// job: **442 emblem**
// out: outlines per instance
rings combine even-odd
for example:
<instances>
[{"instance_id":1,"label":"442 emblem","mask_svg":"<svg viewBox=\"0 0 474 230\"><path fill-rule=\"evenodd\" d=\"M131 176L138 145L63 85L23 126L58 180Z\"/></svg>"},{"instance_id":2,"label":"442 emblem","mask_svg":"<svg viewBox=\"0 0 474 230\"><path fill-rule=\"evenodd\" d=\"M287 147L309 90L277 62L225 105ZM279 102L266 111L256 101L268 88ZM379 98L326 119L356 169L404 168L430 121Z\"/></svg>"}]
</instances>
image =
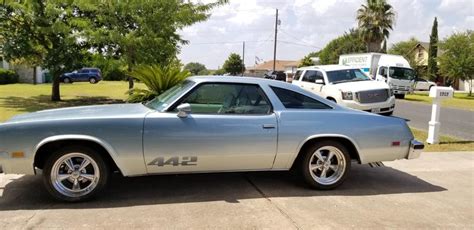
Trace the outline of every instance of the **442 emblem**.
<instances>
[{"instance_id":1,"label":"442 emblem","mask_svg":"<svg viewBox=\"0 0 474 230\"><path fill-rule=\"evenodd\" d=\"M154 165L159 166L161 167L166 165L177 166L196 166L197 164L197 160L198 160L197 156L191 156L181 157L176 156L167 158L163 157L158 157L151 161L148 165Z\"/></svg>"}]
</instances>

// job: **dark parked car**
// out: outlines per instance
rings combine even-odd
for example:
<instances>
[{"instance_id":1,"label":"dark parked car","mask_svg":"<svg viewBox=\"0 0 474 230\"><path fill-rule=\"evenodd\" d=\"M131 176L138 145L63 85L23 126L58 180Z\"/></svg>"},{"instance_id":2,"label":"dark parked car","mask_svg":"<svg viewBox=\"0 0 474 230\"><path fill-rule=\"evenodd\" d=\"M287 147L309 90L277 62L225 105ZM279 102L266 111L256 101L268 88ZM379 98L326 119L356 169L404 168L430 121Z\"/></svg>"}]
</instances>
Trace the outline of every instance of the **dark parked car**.
<instances>
[{"instance_id":1,"label":"dark parked car","mask_svg":"<svg viewBox=\"0 0 474 230\"><path fill-rule=\"evenodd\" d=\"M282 71L271 71L269 72L264 75L264 78L269 79L277 80L282 81L286 81L286 74Z\"/></svg>"},{"instance_id":2,"label":"dark parked car","mask_svg":"<svg viewBox=\"0 0 474 230\"><path fill-rule=\"evenodd\" d=\"M79 70L71 72L72 73L65 73L60 77L60 81L65 83L80 82L90 82L91 84L95 84L102 80L101 72L100 69L96 68L83 68Z\"/></svg>"}]
</instances>

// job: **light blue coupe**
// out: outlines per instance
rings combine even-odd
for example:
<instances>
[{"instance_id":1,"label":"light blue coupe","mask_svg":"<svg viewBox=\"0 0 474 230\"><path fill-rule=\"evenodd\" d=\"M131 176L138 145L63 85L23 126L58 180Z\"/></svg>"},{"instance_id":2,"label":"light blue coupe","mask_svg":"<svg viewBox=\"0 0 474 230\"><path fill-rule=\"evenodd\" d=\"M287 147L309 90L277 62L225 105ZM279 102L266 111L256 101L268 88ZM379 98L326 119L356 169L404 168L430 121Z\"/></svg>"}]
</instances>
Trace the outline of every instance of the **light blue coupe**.
<instances>
[{"instance_id":1,"label":"light blue coupe","mask_svg":"<svg viewBox=\"0 0 474 230\"><path fill-rule=\"evenodd\" d=\"M399 118L382 116L340 107L338 105L288 83L247 77L192 77L145 104L123 104L67 108L41 111L18 116L0 125L0 163L6 173L32 174L42 172L45 188L56 198L67 201L79 201L91 198L104 188L112 172L117 171L126 176L139 176L166 173L196 173L207 172L299 170L307 183L313 188L330 189L340 185L349 174L351 163L365 164L375 162L417 158L424 147L422 143L415 141L405 121Z\"/></svg>"}]
</instances>

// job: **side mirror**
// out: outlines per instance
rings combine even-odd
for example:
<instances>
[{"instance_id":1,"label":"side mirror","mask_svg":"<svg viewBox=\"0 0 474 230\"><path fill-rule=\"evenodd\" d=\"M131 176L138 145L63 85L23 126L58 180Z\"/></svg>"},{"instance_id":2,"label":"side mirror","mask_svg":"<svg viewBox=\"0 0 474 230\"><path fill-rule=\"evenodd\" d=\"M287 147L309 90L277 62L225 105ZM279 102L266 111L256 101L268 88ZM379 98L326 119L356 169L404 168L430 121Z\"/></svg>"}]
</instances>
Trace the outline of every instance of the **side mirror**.
<instances>
[{"instance_id":1,"label":"side mirror","mask_svg":"<svg viewBox=\"0 0 474 230\"><path fill-rule=\"evenodd\" d=\"M177 116L181 118L186 118L191 112L191 105L188 103L183 103L185 104L180 104L177 108L178 112Z\"/></svg>"},{"instance_id":2,"label":"side mirror","mask_svg":"<svg viewBox=\"0 0 474 230\"><path fill-rule=\"evenodd\" d=\"M317 84L324 84L324 80L322 79L316 79L315 82Z\"/></svg>"}]
</instances>

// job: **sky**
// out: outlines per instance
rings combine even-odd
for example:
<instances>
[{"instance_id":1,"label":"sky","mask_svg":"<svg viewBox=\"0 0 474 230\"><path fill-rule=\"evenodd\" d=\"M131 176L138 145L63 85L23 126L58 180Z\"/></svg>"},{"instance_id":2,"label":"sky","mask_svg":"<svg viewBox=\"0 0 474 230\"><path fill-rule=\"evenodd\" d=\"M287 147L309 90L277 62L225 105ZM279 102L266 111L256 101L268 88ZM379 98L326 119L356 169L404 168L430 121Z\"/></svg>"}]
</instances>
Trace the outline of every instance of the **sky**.
<instances>
[{"instance_id":1,"label":"sky","mask_svg":"<svg viewBox=\"0 0 474 230\"><path fill-rule=\"evenodd\" d=\"M328 42L352 28L357 27L356 16L356 11L365 0L231 0L228 4L212 10L211 16L207 21L195 24L180 31L183 38L190 43L182 46L179 57L184 64L191 62L198 62L204 64L209 69L216 69L222 66L229 54L233 52L242 55L242 42L245 41L245 63L247 67L255 65L257 58L264 61L273 60L273 47L275 16L275 9L279 9L279 18L281 22L278 29L277 60L298 60L310 52L317 51L324 47ZM455 32L459 32L474 28L474 0L388 0L396 12L396 22L388 41L388 45L414 37L421 41L428 42L434 17L438 17L438 30L439 38L442 39ZM194 0L194 2L213 2L210 0Z\"/></svg>"}]
</instances>

